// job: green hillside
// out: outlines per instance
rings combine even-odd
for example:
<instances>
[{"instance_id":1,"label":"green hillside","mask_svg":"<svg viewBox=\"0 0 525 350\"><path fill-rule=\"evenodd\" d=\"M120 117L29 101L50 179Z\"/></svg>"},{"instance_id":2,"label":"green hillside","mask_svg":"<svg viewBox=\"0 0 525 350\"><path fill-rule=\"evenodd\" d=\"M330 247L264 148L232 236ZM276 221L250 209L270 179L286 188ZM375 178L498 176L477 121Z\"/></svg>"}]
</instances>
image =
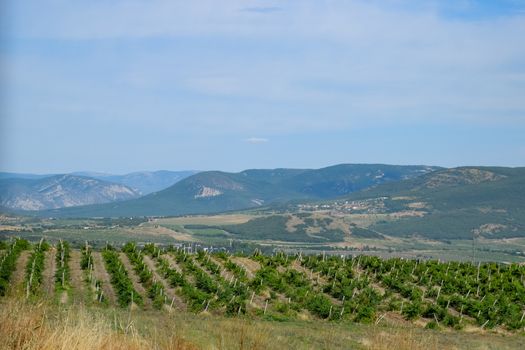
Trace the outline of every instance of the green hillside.
<instances>
[{"instance_id":1,"label":"green hillside","mask_svg":"<svg viewBox=\"0 0 525 350\"><path fill-rule=\"evenodd\" d=\"M480 236L488 238L519 237L525 236L525 168L475 167L462 167L437 171L411 180L385 184L349 196L344 199L351 202L369 201L380 198L381 200L375 202L383 206L382 211L391 213L404 212L420 214L409 216L395 220L383 220L370 227L384 234L395 236L410 236L415 235L435 239L462 239Z\"/></svg>"},{"instance_id":2,"label":"green hillside","mask_svg":"<svg viewBox=\"0 0 525 350\"><path fill-rule=\"evenodd\" d=\"M294 169L248 170L238 173L230 173L215 171L202 172L189 177L164 190L133 200L103 205L95 205L41 212L37 214L47 216L76 217L141 216L162 216L213 213L261 207L275 203L284 203L291 200L320 199L337 197L383 183L411 178L433 171L439 168L424 166L399 166L375 164L371 165L365 164L347 165L343 164L316 170Z\"/></svg>"}]
</instances>

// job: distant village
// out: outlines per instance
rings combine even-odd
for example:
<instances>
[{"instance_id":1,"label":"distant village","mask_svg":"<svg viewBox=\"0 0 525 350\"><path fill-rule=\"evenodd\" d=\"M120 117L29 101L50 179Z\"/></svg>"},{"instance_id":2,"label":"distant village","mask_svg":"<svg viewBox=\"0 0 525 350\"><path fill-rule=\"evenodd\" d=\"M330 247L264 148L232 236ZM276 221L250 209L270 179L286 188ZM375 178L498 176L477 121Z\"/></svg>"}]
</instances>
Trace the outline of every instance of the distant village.
<instances>
[{"instance_id":1,"label":"distant village","mask_svg":"<svg viewBox=\"0 0 525 350\"><path fill-rule=\"evenodd\" d=\"M389 197L379 197L379 198L349 201L335 201L330 203L314 204L298 204L297 209L301 211L329 211L334 214L373 214L384 213L386 208L384 201Z\"/></svg>"}]
</instances>

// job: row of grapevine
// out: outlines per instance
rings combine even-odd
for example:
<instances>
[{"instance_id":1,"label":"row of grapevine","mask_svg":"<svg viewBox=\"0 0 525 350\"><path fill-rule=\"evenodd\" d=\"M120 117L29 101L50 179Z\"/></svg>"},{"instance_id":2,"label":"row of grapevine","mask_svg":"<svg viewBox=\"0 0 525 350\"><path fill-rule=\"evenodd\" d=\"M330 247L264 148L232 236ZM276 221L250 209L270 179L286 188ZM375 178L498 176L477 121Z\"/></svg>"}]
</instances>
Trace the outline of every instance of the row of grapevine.
<instances>
[{"instance_id":1,"label":"row of grapevine","mask_svg":"<svg viewBox=\"0 0 525 350\"><path fill-rule=\"evenodd\" d=\"M231 298L231 304L239 304L235 311L242 307L241 301L236 301L234 293L228 288L224 288L224 285L219 284L213 279L193 261L193 257L180 250L176 250L171 252L175 258L176 262L182 269L185 275L190 276L194 281L195 288L199 291L198 295L205 298L202 302L205 311L210 307L213 308L217 308L228 302L228 298ZM233 312L229 308L228 313Z\"/></svg>"},{"instance_id":2,"label":"row of grapevine","mask_svg":"<svg viewBox=\"0 0 525 350\"><path fill-rule=\"evenodd\" d=\"M317 279L320 275L326 280L326 284L321 288L324 292L341 301L343 308L340 315L358 322L371 322L375 320L379 311L382 297L371 284L371 279L365 274L357 274L359 260L346 260L342 261L336 257L314 256L302 258L301 262L302 266L309 269L317 274Z\"/></svg>"},{"instance_id":3,"label":"row of grapevine","mask_svg":"<svg viewBox=\"0 0 525 350\"><path fill-rule=\"evenodd\" d=\"M102 252L103 262L117 296L119 305L126 307L134 303L142 306L144 297L149 297L158 310L177 299L167 298L164 281L184 300L189 309L195 312L209 311L227 315L249 314L270 317L290 318L311 315L320 319L376 323L393 314L401 315L408 320L421 319L429 327L445 326L458 329L470 325L486 328L503 327L509 330L523 329L525 325L525 266L516 264L445 262L430 260L384 259L373 256L344 257L321 255L302 256L279 253L269 256L258 253L243 258L247 263L252 260L255 264L246 264L250 269L249 275L240 262L226 253L209 253L201 250L190 255L182 249L169 248L164 250L149 243L141 249L134 243L128 243L121 248L146 291L142 296L136 291L117 251L108 245ZM34 246L26 266L25 277L26 296L40 295L45 256L49 245L43 240ZM26 240L12 240L2 251L0 258L0 295L5 295L18 258L22 250L30 247ZM56 291L70 290L69 265L70 245L61 241L56 246L57 269L54 278ZM93 275L93 251L87 244L83 249L80 264L97 301L104 301L101 284ZM161 274L160 281L155 279L156 273ZM152 259L158 268L150 267Z\"/></svg>"},{"instance_id":4,"label":"row of grapevine","mask_svg":"<svg viewBox=\"0 0 525 350\"><path fill-rule=\"evenodd\" d=\"M117 295L119 305L122 307L126 307L133 303L141 306L143 302L141 295L135 290L126 270L123 264L120 260L118 252L108 245L103 251L102 254L107 272L111 275L111 283Z\"/></svg>"},{"instance_id":5,"label":"row of grapevine","mask_svg":"<svg viewBox=\"0 0 525 350\"><path fill-rule=\"evenodd\" d=\"M18 258L23 250L29 249L30 245L27 240L21 239L14 239L3 254L0 263L0 296L5 296L9 287L10 280L13 273L15 269Z\"/></svg>"},{"instance_id":6,"label":"row of grapevine","mask_svg":"<svg viewBox=\"0 0 525 350\"><path fill-rule=\"evenodd\" d=\"M155 281L152 273L146 264L143 259L142 252L137 247L135 243L127 242L122 249L132 264L134 270L137 274L141 283L147 291L149 297L153 302L153 306L160 310L166 301L166 294L162 285L159 281Z\"/></svg>"},{"instance_id":7,"label":"row of grapevine","mask_svg":"<svg viewBox=\"0 0 525 350\"><path fill-rule=\"evenodd\" d=\"M211 296L195 287L184 275L171 266L167 258L166 258L158 254L155 257L158 269L171 287L176 288L177 293L181 295L192 311L199 312L207 309Z\"/></svg>"},{"instance_id":8,"label":"row of grapevine","mask_svg":"<svg viewBox=\"0 0 525 350\"><path fill-rule=\"evenodd\" d=\"M202 251L198 251L195 257L199 264L209 271L215 281L218 285L218 290L216 294L217 300L216 304L221 307L224 307L226 315L244 314L247 310L247 302L250 292L246 280L243 280L234 275L227 281L221 274L222 267L212 260L210 255Z\"/></svg>"},{"instance_id":9,"label":"row of grapevine","mask_svg":"<svg viewBox=\"0 0 525 350\"><path fill-rule=\"evenodd\" d=\"M525 327L525 288L524 279L525 269L518 265L501 265L494 263L489 263L474 265L469 263L408 260L398 258L392 259L383 259L371 256L363 256L347 259L336 257L327 257L319 255L306 257L302 261L302 265L328 279L323 291L337 298L346 299L345 308L349 302L354 304L354 320L361 321L363 309L369 308L365 320L372 321L378 311L398 311L408 319L426 318L430 320L429 326L443 325L460 329L464 324L464 319L468 318L481 327L492 327L503 325L510 330ZM384 288L384 293L378 293L378 288ZM360 297L363 293L368 296L364 299Z\"/></svg>"},{"instance_id":10,"label":"row of grapevine","mask_svg":"<svg viewBox=\"0 0 525 350\"><path fill-rule=\"evenodd\" d=\"M93 299L101 303L106 302L102 287L102 282L94 277L94 262L92 252L92 248L86 243L81 250L81 254L80 267L84 272L85 276L85 280L89 288L92 293L94 292Z\"/></svg>"},{"instance_id":11,"label":"row of grapevine","mask_svg":"<svg viewBox=\"0 0 525 350\"><path fill-rule=\"evenodd\" d=\"M251 282L251 287L259 291L267 286L273 290L284 295L288 298L288 303L278 304L277 310L289 314L296 314L302 309L306 309L319 318L328 319L339 319L342 314L342 308L338 305L332 303L328 297L315 289L306 275L302 272L290 267L291 263L294 259L282 253L271 256L267 256L257 253L251 257L261 265L254 278Z\"/></svg>"},{"instance_id":12,"label":"row of grapevine","mask_svg":"<svg viewBox=\"0 0 525 350\"><path fill-rule=\"evenodd\" d=\"M55 275L55 291L65 291L69 290L70 286L70 272L69 268L70 252L70 248L69 243L64 241L60 240L57 246L56 259L57 267Z\"/></svg>"},{"instance_id":13,"label":"row of grapevine","mask_svg":"<svg viewBox=\"0 0 525 350\"><path fill-rule=\"evenodd\" d=\"M30 257L26 266L26 297L35 296L39 295L41 291L40 288L43 279L42 274L44 269L45 253L49 248L49 244L42 239L41 238L40 242L33 247L33 251Z\"/></svg>"}]
</instances>

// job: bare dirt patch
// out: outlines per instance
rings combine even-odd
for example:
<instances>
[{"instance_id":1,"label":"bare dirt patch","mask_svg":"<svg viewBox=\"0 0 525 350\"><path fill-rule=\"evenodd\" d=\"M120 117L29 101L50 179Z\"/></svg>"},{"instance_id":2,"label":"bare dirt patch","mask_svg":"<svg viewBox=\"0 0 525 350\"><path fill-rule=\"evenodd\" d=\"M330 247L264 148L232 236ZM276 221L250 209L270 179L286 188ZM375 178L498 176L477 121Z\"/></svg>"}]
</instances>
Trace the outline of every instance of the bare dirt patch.
<instances>
[{"instance_id":1,"label":"bare dirt patch","mask_svg":"<svg viewBox=\"0 0 525 350\"><path fill-rule=\"evenodd\" d=\"M304 222L300 217L294 215L290 215L286 223L286 230L289 232L293 232L297 231L296 225L297 226L305 223Z\"/></svg>"},{"instance_id":2,"label":"bare dirt patch","mask_svg":"<svg viewBox=\"0 0 525 350\"><path fill-rule=\"evenodd\" d=\"M255 275L256 273L261 267L259 263L248 258L242 257L231 257L231 260L235 263L243 267L244 267L247 272L248 278L252 279Z\"/></svg>"},{"instance_id":3,"label":"bare dirt patch","mask_svg":"<svg viewBox=\"0 0 525 350\"><path fill-rule=\"evenodd\" d=\"M222 263L222 262L212 256L209 256L210 260L221 267L221 271L220 273L222 278L228 281L232 280L234 277L233 273L226 269Z\"/></svg>"},{"instance_id":4,"label":"bare dirt patch","mask_svg":"<svg viewBox=\"0 0 525 350\"><path fill-rule=\"evenodd\" d=\"M96 279L102 282L102 290L103 294L108 300L110 304L114 305L116 302L116 296L110 281L110 277L105 268L105 266L100 252L92 252L93 260L94 271L93 272Z\"/></svg>"},{"instance_id":5,"label":"bare dirt patch","mask_svg":"<svg viewBox=\"0 0 525 350\"><path fill-rule=\"evenodd\" d=\"M148 297L147 292L144 287L141 283L139 278L135 272L131 263L124 252L119 253L119 257L123 264L131 281L132 281L133 287L143 298L145 307L151 307L152 302Z\"/></svg>"},{"instance_id":6,"label":"bare dirt patch","mask_svg":"<svg viewBox=\"0 0 525 350\"><path fill-rule=\"evenodd\" d=\"M12 277L10 285L12 293L16 294L22 291L24 287L25 269L29 259L30 251L22 251L16 263L16 267Z\"/></svg>"},{"instance_id":7,"label":"bare dirt patch","mask_svg":"<svg viewBox=\"0 0 525 350\"><path fill-rule=\"evenodd\" d=\"M342 231L346 234L349 235L350 233L350 229L348 224L343 221L345 220L338 218L331 218L334 220L326 227L329 229L336 230L338 229Z\"/></svg>"},{"instance_id":8,"label":"bare dirt patch","mask_svg":"<svg viewBox=\"0 0 525 350\"><path fill-rule=\"evenodd\" d=\"M192 242L197 240L190 234L181 232L159 225L149 226L145 225L138 228L134 228L128 229L125 231L131 234L146 234L154 236L167 236L179 241L185 241Z\"/></svg>"},{"instance_id":9,"label":"bare dirt patch","mask_svg":"<svg viewBox=\"0 0 525 350\"><path fill-rule=\"evenodd\" d=\"M190 224L215 225L227 225L240 224L245 223L257 216L242 214L231 214L231 215L193 216L187 216L175 218L158 219L153 222L160 225L165 224L186 225Z\"/></svg>"},{"instance_id":10,"label":"bare dirt patch","mask_svg":"<svg viewBox=\"0 0 525 350\"><path fill-rule=\"evenodd\" d=\"M169 263L171 269L175 269L178 272L182 274L183 274L183 272L181 268L177 263L173 257L169 254L162 255L162 257L166 259Z\"/></svg>"},{"instance_id":11,"label":"bare dirt patch","mask_svg":"<svg viewBox=\"0 0 525 350\"><path fill-rule=\"evenodd\" d=\"M76 303L80 303L84 301L85 289L85 283L83 283L83 273L80 266L81 256L81 252L77 250L71 250L70 255L69 267L71 280L71 284L73 289L73 301Z\"/></svg>"},{"instance_id":12,"label":"bare dirt patch","mask_svg":"<svg viewBox=\"0 0 525 350\"><path fill-rule=\"evenodd\" d=\"M155 263L150 257L145 255L143 258L144 261L148 267L153 273L154 278L162 284L166 292L167 297L172 301L175 308L181 311L186 310L186 305L182 300L176 293L175 289L171 287L163 277L158 273L156 268Z\"/></svg>"},{"instance_id":13,"label":"bare dirt patch","mask_svg":"<svg viewBox=\"0 0 525 350\"><path fill-rule=\"evenodd\" d=\"M212 261L221 267L221 277L227 281L231 281L235 278L233 273L225 268L223 263L214 257L210 256L211 261ZM260 309L264 309L265 300L262 295L258 295L251 291L250 301L253 301L249 305L255 308ZM251 279L253 275L245 268L246 273L248 278ZM231 260L238 265L241 264L236 263L232 256ZM253 300L252 298L253 295Z\"/></svg>"},{"instance_id":14,"label":"bare dirt patch","mask_svg":"<svg viewBox=\"0 0 525 350\"><path fill-rule=\"evenodd\" d=\"M292 268L299 272L304 273L307 278L311 283L318 291L322 291L322 286L328 283L326 279L318 273L316 273L309 269L302 266L298 260L294 260L291 265ZM337 305L341 304L341 301L337 299L330 295L323 292L326 297L331 300L331 302Z\"/></svg>"},{"instance_id":15,"label":"bare dirt patch","mask_svg":"<svg viewBox=\"0 0 525 350\"><path fill-rule=\"evenodd\" d=\"M43 291L45 296L49 301L53 297L55 284L56 262L55 256L56 254L56 250L54 247L45 252L44 266L43 277Z\"/></svg>"}]
</instances>

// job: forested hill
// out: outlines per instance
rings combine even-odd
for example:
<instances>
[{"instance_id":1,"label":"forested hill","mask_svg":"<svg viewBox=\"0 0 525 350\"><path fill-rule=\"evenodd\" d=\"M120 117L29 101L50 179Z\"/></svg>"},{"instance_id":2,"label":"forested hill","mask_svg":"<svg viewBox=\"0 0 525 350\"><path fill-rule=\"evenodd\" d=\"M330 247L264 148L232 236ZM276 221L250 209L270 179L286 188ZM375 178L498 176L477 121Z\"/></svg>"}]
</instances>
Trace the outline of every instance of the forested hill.
<instances>
[{"instance_id":1,"label":"forested hill","mask_svg":"<svg viewBox=\"0 0 525 350\"><path fill-rule=\"evenodd\" d=\"M376 164L343 164L320 169L294 169L248 170L238 173L231 173L215 171L202 172L186 178L166 189L134 200L104 205L96 205L42 212L41 215L52 216L84 217L91 216L158 216L213 213L260 207L275 203L283 203L291 200L332 198L341 196L373 186L389 182L409 179L440 169L436 167L422 166L403 166Z\"/></svg>"},{"instance_id":2,"label":"forested hill","mask_svg":"<svg viewBox=\"0 0 525 350\"><path fill-rule=\"evenodd\" d=\"M437 239L469 238L480 236L493 238L504 237L525 237L525 168L481 167L461 167L450 169L444 169L409 180L381 185L345 197L345 201L375 202L387 212L399 212L407 214L399 220L379 222L371 228L388 235L401 236L417 235Z\"/></svg>"}]
</instances>

